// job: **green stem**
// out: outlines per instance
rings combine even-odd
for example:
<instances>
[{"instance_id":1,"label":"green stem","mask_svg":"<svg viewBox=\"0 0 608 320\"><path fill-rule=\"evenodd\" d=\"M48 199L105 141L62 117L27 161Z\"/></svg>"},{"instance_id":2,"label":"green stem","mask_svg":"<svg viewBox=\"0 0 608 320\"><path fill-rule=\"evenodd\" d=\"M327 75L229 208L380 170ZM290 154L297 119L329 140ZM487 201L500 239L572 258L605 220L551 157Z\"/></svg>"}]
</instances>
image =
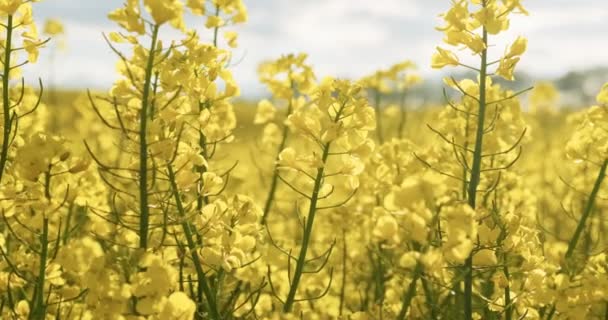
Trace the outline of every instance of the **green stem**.
<instances>
[{"instance_id":1,"label":"green stem","mask_svg":"<svg viewBox=\"0 0 608 320\"><path fill-rule=\"evenodd\" d=\"M504 290L505 308L505 320L511 320L513 316L513 307L511 299L511 294L509 281L510 279L510 274L507 266L505 262L505 265L503 271L507 281L507 285ZM506 258L505 261L506 263Z\"/></svg>"},{"instance_id":2,"label":"green stem","mask_svg":"<svg viewBox=\"0 0 608 320\"><path fill-rule=\"evenodd\" d=\"M317 170L317 174L315 178L312 194L310 198L310 204L303 236L302 243L293 278L292 278L287 298L283 307L283 312L288 314L292 310L298 288L298 286L302 276L306 262L306 257L313 229L315 216L317 211L317 205L319 198L319 193L323 183L325 170L330 153L331 140L323 145L322 150L321 166ZM333 119L335 124L339 121L345 106L347 102L344 102Z\"/></svg>"},{"instance_id":3,"label":"green stem","mask_svg":"<svg viewBox=\"0 0 608 320\"><path fill-rule=\"evenodd\" d=\"M8 158L8 152L12 127L10 111L10 98L9 94L11 63L12 43L13 21L13 16L9 14L6 26L6 34L4 64L4 68L2 77L3 95L3 117L4 123L2 145L2 149L0 153L0 180L1 182Z\"/></svg>"},{"instance_id":4,"label":"green stem","mask_svg":"<svg viewBox=\"0 0 608 320\"><path fill-rule=\"evenodd\" d=\"M46 199L49 200L51 199L50 186L51 180L52 174L51 176L52 164L49 164L48 169L49 170L45 171L44 178L45 178L44 187L45 187L44 192Z\"/></svg>"},{"instance_id":5,"label":"green stem","mask_svg":"<svg viewBox=\"0 0 608 320\"><path fill-rule=\"evenodd\" d=\"M548 314L546 319L549 320L551 320L555 314L556 310L556 308L555 304L553 304Z\"/></svg>"},{"instance_id":6,"label":"green stem","mask_svg":"<svg viewBox=\"0 0 608 320\"><path fill-rule=\"evenodd\" d=\"M343 228L343 239L342 262L342 281L340 291L340 292L339 315L342 316L344 307L346 291L346 287L347 265L347 255L348 251L347 246L345 234L346 234L346 232Z\"/></svg>"},{"instance_id":7,"label":"green stem","mask_svg":"<svg viewBox=\"0 0 608 320\"><path fill-rule=\"evenodd\" d=\"M140 182L139 188L140 202L140 222L139 231L140 241L139 246L145 250L148 246L149 214L148 195L148 149L147 138L148 112L151 80L152 80L156 47L160 25L155 25L153 29L152 40L145 72L145 79L140 118L140 129L139 133L140 139L140 164L139 168Z\"/></svg>"},{"instance_id":8,"label":"green stem","mask_svg":"<svg viewBox=\"0 0 608 320\"><path fill-rule=\"evenodd\" d=\"M422 266L419 264L417 264L413 277L408 287L407 291L404 295L400 312L397 318L399 320L405 320L406 318L407 312L411 304L412 300L416 294L416 289L417 281L422 271Z\"/></svg>"},{"instance_id":9,"label":"green stem","mask_svg":"<svg viewBox=\"0 0 608 320\"><path fill-rule=\"evenodd\" d=\"M197 276L199 291L202 289L202 293L204 293L207 303L208 310L210 314L210 319L216 320L221 319L217 309L217 305L215 301L215 297L211 291L204 272L202 268L202 262L201 262L196 249L197 249L193 234L193 228L188 220L186 220L186 213L178 190L179 190L176 183L175 174L170 164L167 168L172 191L176 204L177 210L182 220L181 224L184 232L193 263ZM197 298L202 303L202 296L199 294Z\"/></svg>"},{"instance_id":10,"label":"green stem","mask_svg":"<svg viewBox=\"0 0 608 320\"><path fill-rule=\"evenodd\" d=\"M283 308L283 312L287 313L291 312L295 299L296 294L304 269L306 261L306 257L312 233L316 213L316 209L320 191L323 181L326 163L329 156L330 144L330 141L323 146L322 162L322 166L317 169L317 174L315 180L307 218L302 243L302 245L296 265L296 267L288 295Z\"/></svg>"},{"instance_id":11,"label":"green stem","mask_svg":"<svg viewBox=\"0 0 608 320\"><path fill-rule=\"evenodd\" d=\"M216 47L217 47L218 43L218 37L219 27L215 27L213 33L214 33L213 42L213 46ZM220 11L220 6L218 5L216 5L215 10L215 16L218 17L219 17Z\"/></svg>"},{"instance_id":12,"label":"green stem","mask_svg":"<svg viewBox=\"0 0 608 320\"><path fill-rule=\"evenodd\" d=\"M565 256L566 260L570 259L574 251L582 233L585 227L586 222L591 214L602 183L605 178L608 165L608 159L605 159L600 169L599 173L597 177L591 193L586 203L583 213L572 238L569 243L567 251Z\"/></svg>"},{"instance_id":13,"label":"green stem","mask_svg":"<svg viewBox=\"0 0 608 320\"><path fill-rule=\"evenodd\" d=\"M207 161L209 161L207 146L207 139L203 131L203 127L199 127L199 146L201 149L201 156ZM208 198L203 194L199 192L197 195L197 210L201 210L204 205L208 203ZM202 184L203 180L203 174L207 171L207 167L203 165L197 168L199 175L199 180L201 184L201 189L203 188ZM199 113L203 111L203 110L207 108L207 103L199 102Z\"/></svg>"},{"instance_id":14,"label":"green stem","mask_svg":"<svg viewBox=\"0 0 608 320\"><path fill-rule=\"evenodd\" d=\"M476 134L475 147L473 157L473 161L470 180L467 193L469 206L474 209L476 208L476 197L477 189L480 183L481 173L482 152L484 132L486 105L486 87L487 65L487 49L484 48L481 55L480 82L479 89L480 93L479 100L478 120ZM466 320L471 320L473 312L472 307L473 293L472 295L473 279L473 267L472 262L473 256L471 253L465 262L464 269L465 274L464 281L464 315ZM487 48L488 36L485 26L483 29L483 41ZM482 5L485 7L485 0Z\"/></svg>"},{"instance_id":15,"label":"green stem","mask_svg":"<svg viewBox=\"0 0 608 320\"><path fill-rule=\"evenodd\" d=\"M202 126L199 129L199 146L201 149L201 154L206 161L210 161L207 146L207 139L205 135ZM197 210L201 210L204 205L208 203L208 197L203 195L199 193L197 196ZM219 27L215 27L213 33L213 45L216 49L218 45L218 37ZM205 166L201 166L197 169L199 173L199 180L201 183L201 189L202 187L203 176L206 171L207 173L207 169ZM210 106L210 101L204 102L199 101L199 113ZM215 16L219 16L219 12L220 8L219 5L216 5Z\"/></svg>"},{"instance_id":16,"label":"green stem","mask_svg":"<svg viewBox=\"0 0 608 320\"><path fill-rule=\"evenodd\" d=\"M66 224L64 228L63 238L62 241L63 245L66 245L68 241L70 235L71 221L74 210L75 204L74 202L71 202L68 211L66 219Z\"/></svg>"},{"instance_id":17,"label":"green stem","mask_svg":"<svg viewBox=\"0 0 608 320\"><path fill-rule=\"evenodd\" d=\"M275 159L275 163L269 192L265 202L262 220L261 221L262 225L265 225L269 214L271 210L275 195L278 186L279 176L279 169L278 158L281 151L285 148L287 141L289 133L289 128L286 124L283 127L281 143L279 145ZM292 113L293 105L292 99L291 98L288 104L288 108L286 118Z\"/></svg>"},{"instance_id":18,"label":"green stem","mask_svg":"<svg viewBox=\"0 0 608 320\"><path fill-rule=\"evenodd\" d=\"M373 278L375 283L374 294L375 303L379 305L383 304L385 296L385 288L386 270L383 262L383 258L382 254L383 254L381 245L378 245L377 264L373 261L374 257L373 252L370 252L370 259L372 259L372 263L374 266Z\"/></svg>"},{"instance_id":19,"label":"green stem","mask_svg":"<svg viewBox=\"0 0 608 320\"><path fill-rule=\"evenodd\" d=\"M437 306L434 300L433 299L433 293L431 289L428 281L425 277L421 276L421 280L423 288L425 295L425 300L428 308L430 308L431 314L431 319L437 319L439 314Z\"/></svg>"},{"instance_id":20,"label":"green stem","mask_svg":"<svg viewBox=\"0 0 608 320\"><path fill-rule=\"evenodd\" d=\"M48 254L48 231L49 223L48 218L44 217L43 220L43 228L42 233L40 236L41 249L38 276L36 280L36 288L34 294L33 305L33 309L30 315L30 319L43 319L46 312L46 306L44 300L45 297L44 292L46 269L46 262Z\"/></svg>"},{"instance_id":21,"label":"green stem","mask_svg":"<svg viewBox=\"0 0 608 320\"><path fill-rule=\"evenodd\" d=\"M462 195L463 199L466 199L467 195L468 185L467 179L468 175L468 171L467 167L463 165L462 168L463 172L462 187ZM469 148L469 134L470 118L469 114L466 114L465 135L465 140L463 144L464 148L467 149Z\"/></svg>"}]
</instances>

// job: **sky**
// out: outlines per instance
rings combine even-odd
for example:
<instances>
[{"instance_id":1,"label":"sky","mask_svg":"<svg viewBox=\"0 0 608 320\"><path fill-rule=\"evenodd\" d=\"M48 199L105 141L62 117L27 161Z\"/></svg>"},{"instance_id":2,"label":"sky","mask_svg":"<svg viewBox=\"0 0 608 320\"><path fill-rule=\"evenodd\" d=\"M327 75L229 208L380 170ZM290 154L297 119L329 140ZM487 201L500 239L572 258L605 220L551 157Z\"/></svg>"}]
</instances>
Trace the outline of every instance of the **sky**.
<instances>
[{"instance_id":1,"label":"sky","mask_svg":"<svg viewBox=\"0 0 608 320\"><path fill-rule=\"evenodd\" d=\"M434 29L442 24L438 15L449 8L450 0L245 0L249 13L248 23L235 29L239 32L239 48L234 51L235 60L240 61L232 68L244 96L263 96L267 92L257 81L256 67L262 61L276 58L283 54L306 52L319 77L328 75L350 78L357 78L407 59L413 60L419 67L420 73L426 77L440 77L443 71L430 69L430 58L436 47L441 44L442 33ZM498 56L519 34L529 39L528 51L523 57L519 68L539 78L551 78L560 76L572 70L581 70L608 65L608 2L604 0L522 0L523 5L530 11L530 16L518 16L512 19L510 31L492 40L490 51ZM50 18L59 18L66 26L66 50L57 53L53 83L59 87L80 89L89 88L96 89L109 88L116 77L114 70L117 59L108 48L101 33L117 30L116 25L107 19L107 13L122 5L123 0L45 0L34 5L34 16L41 21ZM30 80L42 77L43 81L50 79L49 48L43 50L39 64L25 67L25 76ZM176 31L166 28L165 39L177 37ZM188 25L204 24L204 20L189 18Z\"/></svg>"}]
</instances>

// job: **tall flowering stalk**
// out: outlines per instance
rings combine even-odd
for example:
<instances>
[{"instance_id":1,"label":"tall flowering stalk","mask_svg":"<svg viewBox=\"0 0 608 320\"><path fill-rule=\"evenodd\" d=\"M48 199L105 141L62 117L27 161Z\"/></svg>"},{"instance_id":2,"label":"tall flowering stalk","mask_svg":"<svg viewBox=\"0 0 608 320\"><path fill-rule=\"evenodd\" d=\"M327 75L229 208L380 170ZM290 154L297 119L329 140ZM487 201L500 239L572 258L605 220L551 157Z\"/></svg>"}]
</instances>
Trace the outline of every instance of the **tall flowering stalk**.
<instances>
[{"instance_id":1,"label":"tall flowering stalk","mask_svg":"<svg viewBox=\"0 0 608 320\"><path fill-rule=\"evenodd\" d=\"M32 6L31 2L15 1L11 1L0 4L0 12L4 19L0 25L4 32L1 65L2 71L1 75L2 83L2 136L0 154L0 182L1 182L9 161L11 147L17 134L19 119L33 112L39 105L43 89L41 80L38 101L31 110L21 110L26 92L24 78L21 79L21 88L17 90L12 90L12 80L19 76L20 68L30 63L37 63L40 48L50 40L40 40L32 13ZM19 60L21 52L27 53L27 58L24 62ZM17 36L20 31L22 36Z\"/></svg>"},{"instance_id":2,"label":"tall flowering stalk","mask_svg":"<svg viewBox=\"0 0 608 320\"><path fill-rule=\"evenodd\" d=\"M598 167L597 174L590 193L583 207L583 211L573 234L569 241L565 256L566 260L570 260L575 252L581 236L593 211L595 204L600 192L608 167L608 151L606 148L605 142L608 137L606 134L606 125L608 122L607 113L608 103L608 84L605 84L597 97L598 105L592 107L584 113L584 117L576 132L568 143L567 148L569 157L574 159L579 162L587 162Z\"/></svg>"},{"instance_id":3,"label":"tall flowering stalk","mask_svg":"<svg viewBox=\"0 0 608 320\"><path fill-rule=\"evenodd\" d=\"M287 147L289 132L289 127L284 123L292 113L306 103L303 94L309 93L314 87L315 76L311 67L306 64L307 54L301 54L295 55L291 54L282 57L275 61L269 61L262 64L259 69L260 81L267 85L277 103L286 100L287 105L284 117L278 122L283 122L278 125L275 120L277 113L277 108L269 101L265 99L259 103L254 123L260 125L265 124L261 143L263 150L278 143L276 152L274 156L275 165L272 171L269 190L264 204L262 224L266 223L274 203L279 183L279 171L278 156L281 151Z\"/></svg>"},{"instance_id":4,"label":"tall flowering stalk","mask_svg":"<svg viewBox=\"0 0 608 320\"><path fill-rule=\"evenodd\" d=\"M283 313L291 313L296 302L306 300L311 301L323 297L328 291L331 285L333 274L330 270L328 288L317 297L299 296L302 278L306 274L320 273L329 260L333 248L333 244L320 256L312 258L308 255L313 245L315 220L322 211L342 206L350 199L358 186L356 177L361 171L360 160L356 152L369 147L368 132L375 128L374 111L360 95L361 88L346 81L327 79L313 92L312 104L298 109L288 118L288 126L313 147L300 149L286 148L279 154L280 179L295 192L305 199L305 205L297 204L295 213L302 226L302 237L299 244L297 254L292 254L293 250L286 250L273 243L278 248L288 256L288 284L286 298L282 298L272 285L272 274L269 266L269 282L275 296L283 304ZM331 195L340 183L334 177L341 177L351 191L351 196L343 200L336 200ZM335 172L330 171L333 167L331 160L343 162L343 166Z\"/></svg>"},{"instance_id":5,"label":"tall flowering stalk","mask_svg":"<svg viewBox=\"0 0 608 320\"><path fill-rule=\"evenodd\" d=\"M120 59L122 74L124 78L118 81L112 89L110 95L106 100L113 105L116 123L111 123L98 108L91 95L91 103L102 120L108 126L123 135L123 139L131 142L128 153L137 152L137 171L130 168L109 166L97 161L103 172L119 180L119 184L134 182L138 190L136 198L139 204L137 211L139 247L145 250L149 247L151 218L154 214L151 210L150 196L153 186L155 166L152 162L154 155L149 153L151 146L150 138L153 122L159 110L154 107L164 101L159 98L158 77L162 72L161 68L168 64L162 64L174 50L170 48L165 51L159 38L161 28L169 23L178 28L183 28L182 13L182 4L178 1L161 2L157 1L144 1L147 12L152 16L153 22L145 20L138 1L127 1L124 7L110 13L109 18L119 24L126 34L118 33L110 33L108 43ZM133 57L127 58L111 44L127 42L133 45ZM177 86L164 86L162 94L167 104L173 102L170 97L178 90ZM149 35L149 47L142 46L139 37ZM122 119L131 120L134 116L137 120L137 128ZM118 186L115 191L131 196L130 192ZM128 176L123 174L137 172Z\"/></svg>"},{"instance_id":6,"label":"tall flowering stalk","mask_svg":"<svg viewBox=\"0 0 608 320\"><path fill-rule=\"evenodd\" d=\"M518 0L499 1L495 0L453 1L453 7L442 16L446 24L438 29L445 33L444 41L450 45L466 49L479 58L479 67L466 65L451 51L438 47L432 59L432 68L442 68L446 66L461 66L478 72L478 82L463 83L452 78L447 81L449 85L459 91L463 96L463 100L478 104L476 108L463 110L454 105L455 109L460 110L473 120L469 125L474 129L471 149L466 145L457 145L452 141L446 141L464 152L462 154L456 153L457 159L462 163L466 173L463 178L466 202L474 210L478 208L478 194L483 172L500 170L491 159L500 154L489 154L484 151L488 147L483 138L497 125L488 116L489 108L495 107L494 115L498 115L500 105L512 99L524 91L493 100L488 94L492 76L499 76L510 81L514 80L514 70L526 48L526 39L519 37L499 59L491 60L489 53L490 41L489 36L498 34L507 30L510 24L509 16L514 13L527 13ZM475 253L471 242L463 267L464 289L462 300L464 319L473 319L473 258ZM495 63L499 65L493 73L489 70ZM516 144L510 150L516 149Z\"/></svg>"}]
</instances>

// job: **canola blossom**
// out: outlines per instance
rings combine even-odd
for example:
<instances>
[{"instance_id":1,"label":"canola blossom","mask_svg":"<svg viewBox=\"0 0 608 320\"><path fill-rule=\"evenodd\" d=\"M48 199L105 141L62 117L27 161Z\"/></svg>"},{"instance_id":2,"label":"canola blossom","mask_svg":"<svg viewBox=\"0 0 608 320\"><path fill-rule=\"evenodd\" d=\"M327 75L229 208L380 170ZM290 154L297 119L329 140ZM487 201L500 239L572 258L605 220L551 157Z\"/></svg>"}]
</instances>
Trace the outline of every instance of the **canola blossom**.
<instances>
[{"instance_id":1,"label":"canola blossom","mask_svg":"<svg viewBox=\"0 0 608 320\"><path fill-rule=\"evenodd\" d=\"M605 235L608 191L608 84L598 89L595 105L575 111L557 109L560 93L552 82L523 83L515 76L529 44L524 35L506 36L516 14L535 19L522 0L452 0L437 29L444 37L429 60L431 68L446 69L442 105L413 108L410 97L423 80L414 61L404 59L357 79L318 77L307 53L288 53L261 63L257 73L269 96L253 103L242 102L233 70L233 50L239 46L239 35L233 26L248 22L245 0L127 0L106 16L119 30L102 35L116 62L115 79L106 92L91 91L77 95L70 110L57 113L54 108L65 102L53 90L49 104L44 101L44 83L29 88L21 70L38 61L39 54L70 32L60 20L48 19L39 35L35 16L37 1L0 0L2 109L0 120L0 319L156 319L160 320L305 319L506 319L608 319L608 239ZM177 40L164 42L166 34L179 34ZM509 41L504 49L495 45L499 39Z\"/></svg>"}]
</instances>

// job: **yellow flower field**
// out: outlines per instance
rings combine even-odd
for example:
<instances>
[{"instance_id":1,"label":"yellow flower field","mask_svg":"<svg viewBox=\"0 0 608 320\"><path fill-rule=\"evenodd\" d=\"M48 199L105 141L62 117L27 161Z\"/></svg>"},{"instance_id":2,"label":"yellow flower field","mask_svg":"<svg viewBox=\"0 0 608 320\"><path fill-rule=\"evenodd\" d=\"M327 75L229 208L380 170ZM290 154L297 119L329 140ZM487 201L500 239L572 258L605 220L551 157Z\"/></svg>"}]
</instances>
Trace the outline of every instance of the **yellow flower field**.
<instances>
[{"instance_id":1,"label":"yellow flower field","mask_svg":"<svg viewBox=\"0 0 608 320\"><path fill-rule=\"evenodd\" d=\"M521 0L453 0L436 29L445 36L428 62L435 70L453 67L436 94L444 103L413 109L408 104L409 93L424 81L415 64L406 57L360 79L319 78L306 53L288 53L259 64L259 82L266 87L269 97L258 101L242 99L232 68L239 35L230 27L248 22L245 0L126 0L106 17L121 30L103 34L117 64L115 80L108 92L50 92L43 81L31 88L22 73L66 30L60 21L37 22L35 0L0 0L0 76L2 91L0 126L0 319L277 319L509 319L608 319L608 183L608 84L597 90L596 105L572 109L557 108L558 90L551 82L520 83L514 75L529 43L524 36L504 39L515 14L535 19ZM195 15L207 34L194 31L184 15ZM166 33L179 33L180 41L161 41ZM494 45L498 38L510 42L506 48Z\"/></svg>"}]
</instances>

